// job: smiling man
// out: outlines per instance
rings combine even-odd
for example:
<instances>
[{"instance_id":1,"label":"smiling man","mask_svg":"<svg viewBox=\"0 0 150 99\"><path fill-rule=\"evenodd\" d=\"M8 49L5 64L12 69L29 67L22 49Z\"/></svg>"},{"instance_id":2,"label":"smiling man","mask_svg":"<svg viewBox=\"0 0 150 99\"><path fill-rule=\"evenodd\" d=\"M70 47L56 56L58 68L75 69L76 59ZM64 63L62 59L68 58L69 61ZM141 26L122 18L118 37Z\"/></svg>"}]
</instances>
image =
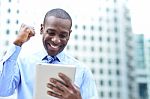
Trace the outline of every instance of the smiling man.
<instances>
[{"instance_id":1,"label":"smiling man","mask_svg":"<svg viewBox=\"0 0 150 99\"><path fill-rule=\"evenodd\" d=\"M52 16L50 17L46 17L43 25L40 26L42 26L41 30L41 34L43 34L43 44L46 50L49 55L54 56L63 51L63 50L67 44L68 41L70 36L71 30L71 18L67 19L63 19ZM59 17L61 17L60 15Z\"/></svg>"},{"instance_id":2,"label":"smiling man","mask_svg":"<svg viewBox=\"0 0 150 99\"><path fill-rule=\"evenodd\" d=\"M44 62L42 61L46 59L50 60L53 59L55 60L50 64L71 64L76 66L76 68L75 81L73 82L65 75L61 73L57 75L63 80L61 81L59 80L54 78L50 78L48 83L47 86L49 89L47 92L48 95L55 97L59 99L98 99L97 94L97 92L94 79L92 74L90 70L89 69L74 58L68 55L63 51L67 44L70 37L72 24L72 20L70 16L65 10L58 8L57 9L53 9L47 12L44 19L43 24L41 24L41 31L40 29L43 44L41 46L39 43L38 49L31 52L26 52L22 49L25 47L21 46L26 42L29 41L30 37L34 36L35 34L34 28L23 24L20 29L19 34L12 44L3 58L0 62L0 96L9 96L13 94L15 90L16 89L17 89L18 95L18 99L32 99L33 97L33 93L35 65L40 62ZM29 50L32 50L31 46ZM54 71L49 71L52 72Z\"/></svg>"}]
</instances>

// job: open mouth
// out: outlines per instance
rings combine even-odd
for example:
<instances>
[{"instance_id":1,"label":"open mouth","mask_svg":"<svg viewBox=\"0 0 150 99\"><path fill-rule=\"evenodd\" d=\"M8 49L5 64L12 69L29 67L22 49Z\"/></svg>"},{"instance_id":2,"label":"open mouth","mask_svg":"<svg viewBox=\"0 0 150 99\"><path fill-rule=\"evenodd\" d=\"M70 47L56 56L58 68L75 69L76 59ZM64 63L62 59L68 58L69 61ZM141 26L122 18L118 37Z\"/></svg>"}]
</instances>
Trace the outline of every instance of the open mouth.
<instances>
[{"instance_id":1,"label":"open mouth","mask_svg":"<svg viewBox=\"0 0 150 99\"><path fill-rule=\"evenodd\" d=\"M48 49L53 50L58 50L60 46L58 45L54 45L50 43L47 44L48 46L47 45Z\"/></svg>"}]
</instances>

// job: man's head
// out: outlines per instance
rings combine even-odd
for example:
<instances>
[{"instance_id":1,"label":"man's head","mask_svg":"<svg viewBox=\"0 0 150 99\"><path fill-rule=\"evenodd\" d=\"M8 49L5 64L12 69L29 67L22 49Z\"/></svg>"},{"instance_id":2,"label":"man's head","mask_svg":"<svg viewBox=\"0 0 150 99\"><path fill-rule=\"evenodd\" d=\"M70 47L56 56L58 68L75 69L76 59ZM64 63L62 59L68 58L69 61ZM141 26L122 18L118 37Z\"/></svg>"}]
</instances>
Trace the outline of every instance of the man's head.
<instances>
[{"instance_id":1,"label":"man's head","mask_svg":"<svg viewBox=\"0 0 150 99\"><path fill-rule=\"evenodd\" d=\"M43 35L43 44L46 50L49 55L54 56L61 52L62 50L63 52L63 50L67 44L70 37L72 22L72 20L70 16L65 10L61 9L57 8L59 9L53 9L47 12L44 19L43 24L41 26L41 32Z\"/></svg>"}]
</instances>

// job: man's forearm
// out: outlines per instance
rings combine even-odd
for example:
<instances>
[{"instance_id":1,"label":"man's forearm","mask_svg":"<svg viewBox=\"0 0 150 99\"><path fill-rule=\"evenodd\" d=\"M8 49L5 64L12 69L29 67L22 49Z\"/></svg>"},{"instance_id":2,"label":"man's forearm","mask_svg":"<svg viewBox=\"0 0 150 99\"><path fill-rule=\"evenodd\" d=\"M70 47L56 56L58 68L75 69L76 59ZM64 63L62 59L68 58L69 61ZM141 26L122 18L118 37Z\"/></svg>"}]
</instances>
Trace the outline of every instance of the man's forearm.
<instances>
[{"instance_id":1,"label":"man's forearm","mask_svg":"<svg viewBox=\"0 0 150 99\"><path fill-rule=\"evenodd\" d=\"M19 69L17 65L17 59L21 49L19 46L18 46L13 45L9 47L11 48L7 50L6 54L5 54L0 62L0 96L7 96L12 95L15 89L19 82L20 78L19 73Z\"/></svg>"}]
</instances>

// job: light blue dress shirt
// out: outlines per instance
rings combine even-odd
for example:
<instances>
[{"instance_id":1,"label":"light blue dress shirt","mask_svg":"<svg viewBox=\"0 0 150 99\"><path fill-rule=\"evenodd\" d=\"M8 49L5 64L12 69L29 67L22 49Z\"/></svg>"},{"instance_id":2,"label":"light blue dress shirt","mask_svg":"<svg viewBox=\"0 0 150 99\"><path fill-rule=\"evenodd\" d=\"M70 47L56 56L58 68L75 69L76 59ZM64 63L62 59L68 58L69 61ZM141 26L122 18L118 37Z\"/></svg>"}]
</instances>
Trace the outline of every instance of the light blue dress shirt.
<instances>
[{"instance_id":1,"label":"light blue dress shirt","mask_svg":"<svg viewBox=\"0 0 150 99\"><path fill-rule=\"evenodd\" d=\"M38 47L42 49L32 50L31 46L29 50L23 50L23 46L22 48L18 46L12 44L12 45L7 51L7 52L0 62L0 96L9 96L13 94L16 88L17 90L18 99L32 99L33 97L33 92L35 72L35 65L40 62L42 62L42 60L47 54L43 47L44 46ZM62 52L58 54L57 57L59 60L60 61L56 61L55 64L72 64L76 66L75 84L80 88L81 96L82 94L82 99L98 99L97 92L96 88L95 81L93 78L93 76L89 68L86 67L77 60L65 54L65 52Z\"/></svg>"}]
</instances>

